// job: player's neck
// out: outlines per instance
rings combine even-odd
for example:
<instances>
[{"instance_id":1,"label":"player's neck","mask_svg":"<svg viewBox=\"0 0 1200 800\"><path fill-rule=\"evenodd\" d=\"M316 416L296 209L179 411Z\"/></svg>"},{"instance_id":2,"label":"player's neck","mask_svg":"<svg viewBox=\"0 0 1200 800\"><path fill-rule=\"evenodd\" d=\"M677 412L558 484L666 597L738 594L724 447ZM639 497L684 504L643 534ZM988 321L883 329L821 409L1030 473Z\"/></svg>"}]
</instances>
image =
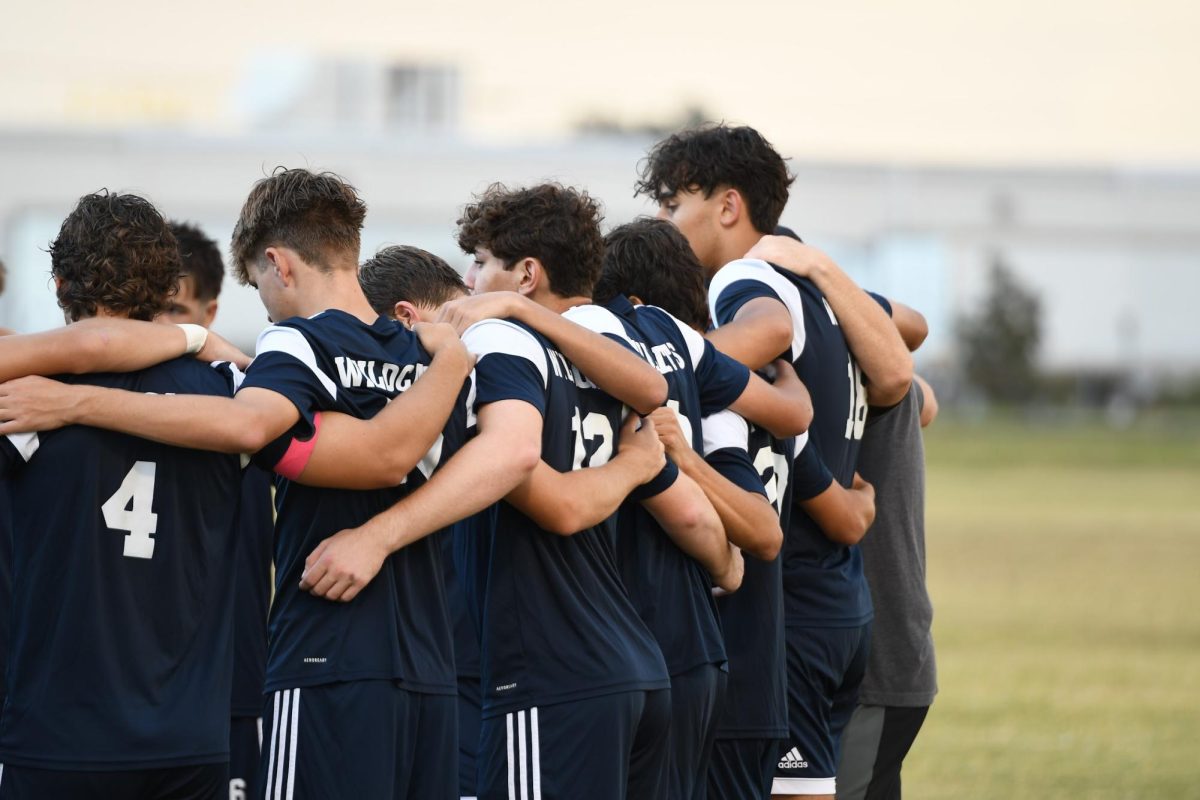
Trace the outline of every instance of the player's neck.
<instances>
[{"instance_id":1,"label":"player's neck","mask_svg":"<svg viewBox=\"0 0 1200 800\"><path fill-rule=\"evenodd\" d=\"M327 279L314 286L300 302L298 310L300 316L310 317L329 309L336 309L351 315L369 325L373 323L379 316L366 299L357 278L357 274L352 272L342 272L329 275Z\"/></svg>"},{"instance_id":2,"label":"player's neck","mask_svg":"<svg viewBox=\"0 0 1200 800\"><path fill-rule=\"evenodd\" d=\"M592 298L584 296L577 296L565 297L546 292L548 293L531 298L540 305L541 305L556 313L561 314L573 307L592 303Z\"/></svg>"},{"instance_id":3,"label":"player's neck","mask_svg":"<svg viewBox=\"0 0 1200 800\"><path fill-rule=\"evenodd\" d=\"M719 263L712 267L712 274L726 264L745 257L746 253L762 238L762 234L749 225L745 225L730 230L719 239L718 257Z\"/></svg>"}]
</instances>

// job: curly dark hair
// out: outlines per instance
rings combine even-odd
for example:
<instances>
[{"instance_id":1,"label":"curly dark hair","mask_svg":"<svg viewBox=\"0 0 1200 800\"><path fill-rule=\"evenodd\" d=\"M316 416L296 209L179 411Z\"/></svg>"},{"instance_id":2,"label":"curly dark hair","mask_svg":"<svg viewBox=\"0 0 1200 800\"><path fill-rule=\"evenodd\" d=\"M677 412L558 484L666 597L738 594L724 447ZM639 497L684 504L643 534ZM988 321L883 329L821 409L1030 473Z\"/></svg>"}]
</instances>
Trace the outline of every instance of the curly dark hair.
<instances>
[{"instance_id":1,"label":"curly dark hair","mask_svg":"<svg viewBox=\"0 0 1200 800\"><path fill-rule=\"evenodd\" d=\"M224 267L220 251L215 241L206 236L199 227L191 223L171 221L169 225L179 245L183 266L183 274L191 277L195 298L202 301L214 300L219 296L224 275Z\"/></svg>"},{"instance_id":2,"label":"curly dark hair","mask_svg":"<svg viewBox=\"0 0 1200 800\"><path fill-rule=\"evenodd\" d=\"M279 167L271 175L255 184L243 206L232 235L231 250L236 278L244 285L250 282L248 267L262 257L266 247L283 246L292 249L306 262L324 271L332 270L336 262L348 259L357 267L361 231L367 208L353 186L336 174L329 172L314 173L308 170Z\"/></svg>"},{"instance_id":3,"label":"curly dark hair","mask_svg":"<svg viewBox=\"0 0 1200 800\"><path fill-rule=\"evenodd\" d=\"M59 304L72 321L95 315L99 308L134 319L150 320L163 311L176 290L182 267L178 244L166 221L150 202L136 195L102 191L81 197L73 211L65 219L56 238L50 245L51 275L60 281L57 290Z\"/></svg>"},{"instance_id":4,"label":"curly dark hair","mask_svg":"<svg viewBox=\"0 0 1200 800\"><path fill-rule=\"evenodd\" d=\"M594 301L602 304L621 294L636 296L643 302L661 307L685 323L701 330L707 329L709 319L704 270L683 234L670 222L649 218L640 218L612 230L605 237L605 250L602 270L593 293Z\"/></svg>"},{"instance_id":5,"label":"curly dark hair","mask_svg":"<svg viewBox=\"0 0 1200 800\"><path fill-rule=\"evenodd\" d=\"M554 183L548 183L524 189L510 190L500 183L491 185L474 203L465 207L458 221L458 245L468 254L481 247L489 250L510 268L523 258L537 258L546 270L552 291L562 297L589 297L601 267L603 243L600 227L603 216L599 203L586 192Z\"/></svg>"},{"instance_id":6,"label":"curly dark hair","mask_svg":"<svg viewBox=\"0 0 1200 800\"><path fill-rule=\"evenodd\" d=\"M382 249L360 266L359 282L370 305L378 314L393 317L396 303L405 301L418 305L437 307L468 292L461 277L446 261L429 252L413 246L389 246Z\"/></svg>"},{"instance_id":7,"label":"curly dark hair","mask_svg":"<svg viewBox=\"0 0 1200 800\"><path fill-rule=\"evenodd\" d=\"M667 199L681 190L701 190L707 198L719 187L730 187L739 191L747 204L750 220L757 232L768 233L774 229L788 201L788 190L794 179L783 159L763 136L748 126L733 127L722 124L710 124L676 133L656 144L639 165L640 178L635 187L635 196L644 195L656 201Z\"/></svg>"}]
</instances>

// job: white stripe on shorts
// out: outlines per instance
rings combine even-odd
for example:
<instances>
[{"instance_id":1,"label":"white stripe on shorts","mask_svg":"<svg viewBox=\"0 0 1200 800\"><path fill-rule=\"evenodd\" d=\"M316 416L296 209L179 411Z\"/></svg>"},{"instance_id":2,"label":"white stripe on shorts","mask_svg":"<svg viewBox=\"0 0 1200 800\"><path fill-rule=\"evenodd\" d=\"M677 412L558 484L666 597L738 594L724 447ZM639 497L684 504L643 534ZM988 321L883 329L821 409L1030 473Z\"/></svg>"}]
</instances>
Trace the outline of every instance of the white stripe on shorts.
<instances>
[{"instance_id":1,"label":"white stripe on shorts","mask_svg":"<svg viewBox=\"0 0 1200 800\"><path fill-rule=\"evenodd\" d=\"M279 735L280 699L281 692L277 690L274 694L273 715L273 721L271 731L271 737L267 775L267 781L264 796L269 799L274 782L276 743Z\"/></svg>"},{"instance_id":2,"label":"white stripe on shorts","mask_svg":"<svg viewBox=\"0 0 1200 800\"><path fill-rule=\"evenodd\" d=\"M538 710L535 706L528 711L528 736L527 732L527 712L523 710L518 712L511 712L506 715L508 798L512 800L541 800L540 749L540 737L538 723Z\"/></svg>"}]
</instances>

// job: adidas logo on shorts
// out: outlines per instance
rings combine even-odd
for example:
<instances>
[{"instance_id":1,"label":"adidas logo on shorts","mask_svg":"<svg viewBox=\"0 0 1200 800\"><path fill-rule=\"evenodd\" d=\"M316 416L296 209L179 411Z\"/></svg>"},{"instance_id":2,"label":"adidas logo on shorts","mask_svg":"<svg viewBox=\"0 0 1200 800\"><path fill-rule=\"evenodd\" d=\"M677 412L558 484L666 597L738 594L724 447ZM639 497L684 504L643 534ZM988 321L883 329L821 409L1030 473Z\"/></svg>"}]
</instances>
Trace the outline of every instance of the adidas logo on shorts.
<instances>
[{"instance_id":1,"label":"adidas logo on shorts","mask_svg":"<svg viewBox=\"0 0 1200 800\"><path fill-rule=\"evenodd\" d=\"M793 747L789 752L782 757L778 764L778 769L806 769L809 765L800 753L798 748Z\"/></svg>"}]
</instances>

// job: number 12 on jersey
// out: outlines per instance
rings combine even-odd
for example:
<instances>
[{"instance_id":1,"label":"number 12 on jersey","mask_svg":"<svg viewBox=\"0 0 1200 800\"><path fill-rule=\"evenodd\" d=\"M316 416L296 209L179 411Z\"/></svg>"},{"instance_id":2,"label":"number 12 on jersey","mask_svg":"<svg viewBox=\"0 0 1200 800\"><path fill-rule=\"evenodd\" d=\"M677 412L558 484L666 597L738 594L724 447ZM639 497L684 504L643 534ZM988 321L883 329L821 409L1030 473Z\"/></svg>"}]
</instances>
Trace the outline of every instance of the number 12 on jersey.
<instances>
[{"instance_id":1,"label":"number 12 on jersey","mask_svg":"<svg viewBox=\"0 0 1200 800\"><path fill-rule=\"evenodd\" d=\"M157 516L152 510L156 471L156 462L137 461L126 475L118 489L101 507L106 526L110 529L127 532L124 543L123 556L133 558L150 559L153 555L156 540L152 537L157 527Z\"/></svg>"}]
</instances>

